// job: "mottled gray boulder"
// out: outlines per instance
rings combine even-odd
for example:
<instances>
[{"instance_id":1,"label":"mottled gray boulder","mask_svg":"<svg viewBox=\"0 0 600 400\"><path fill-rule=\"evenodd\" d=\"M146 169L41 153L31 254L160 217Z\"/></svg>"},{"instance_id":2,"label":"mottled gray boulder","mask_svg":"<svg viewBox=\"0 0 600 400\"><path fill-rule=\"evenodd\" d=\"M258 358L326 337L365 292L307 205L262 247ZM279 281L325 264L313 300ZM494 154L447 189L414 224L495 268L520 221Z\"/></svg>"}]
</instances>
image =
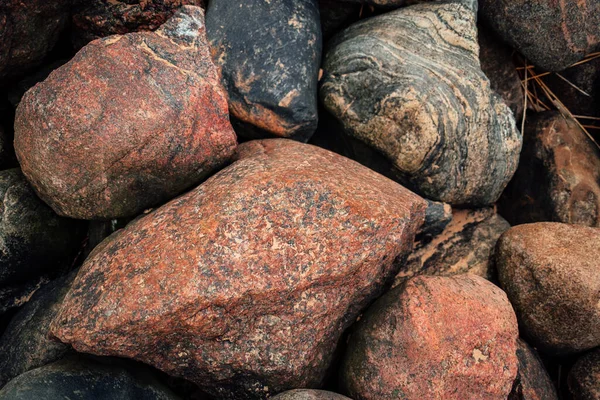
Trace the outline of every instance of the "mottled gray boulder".
<instances>
[{"instance_id":1,"label":"mottled gray boulder","mask_svg":"<svg viewBox=\"0 0 600 400\"><path fill-rule=\"evenodd\" d=\"M212 0L209 4L206 18L207 32L216 64L222 67L223 83L229 94L229 108L234 127L239 135L247 137L290 137L305 141L313 134L317 126L317 86L321 54L321 30L319 20L319 6L317 0L278 0L241 2L237 0Z\"/></svg>"},{"instance_id":2,"label":"mottled gray boulder","mask_svg":"<svg viewBox=\"0 0 600 400\"><path fill-rule=\"evenodd\" d=\"M126 368L115 362L106 364L78 357L72 357L27 372L10 381L0 392L0 400L99 400L178 400L177 396L157 381L145 367L137 366Z\"/></svg>"},{"instance_id":3,"label":"mottled gray boulder","mask_svg":"<svg viewBox=\"0 0 600 400\"><path fill-rule=\"evenodd\" d=\"M429 240L416 241L413 251L401 268L394 285L398 285L410 277L417 275L432 275L449 276L467 273L475 274L490 280L494 277L494 273L492 255L498 239L510 226L507 221L497 214L494 208L484 208L473 210L461 209L452 211L452 220L443 231Z\"/></svg>"},{"instance_id":4,"label":"mottled gray boulder","mask_svg":"<svg viewBox=\"0 0 600 400\"><path fill-rule=\"evenodd\" d=\"M80 248L85 223L57 216L50 208L39 199L18 169L0 171L0 193L2 216L0 220L0 313L8 308L19 305L37 288L44 276L55 274L67 262L71 262L76 253Z\"/></svg>"},{"instance_id":5,"label":"mottled gray boulder","mask_svg":"<svg viewBox=\"0 0 600 400\"><path fill-rule=\"evenodd\" d=\"M528 116L521 159L517 172L501 198L499 211L514 225L533 222L552 221L600 227L600 152L574 120L565 118L558 112L551 111Z\"/></svg>"},{"instance_id":6,"label":"mottled gray boulder","mask_svg":"<svg viewBox=\"0 0 600 400\"><path fill-rule=\"evenodd\" d=\"M520 338L517 343L518 372L511 393L507 400L558 400L558 395L554 386L542 362L534 350L525 342Z\"/></svg>"},{"instance_id":7,"label":"mottled gray boulder","mask_svg":"<svg viewBox=\"0 0 600 400\"><path fill-rule=\"evenodd\" d=\"M68 345L48 339L48 329L51 321L56 314L61 302L68 290L74 274L63 277L49 283L41 288L32 296L31 300L22 307L12 319L0 339L0 384L0 388L13 378L32 369L37 368L55 361L63 357L70 349Z\"/></svg>"},{"instance_id":8,"label":"mottled gray boulder","mask_svg":"<svg viewBox=\"0 0 600 400\"><path fill-rule=\"evenodd\" d=\"M529 59L534 64L550 71L560 71L581 59L587 54L597 50L600 43L600 2L596 0L561 1L551 0L480 0L480 14L484 23L492 28L499 36Z\"/></svg>"},{"instance_id":9,"label":"mottled gray boulder","mask_svg":"<svg viewBox=\"0 0 600 400\"><path fill-rule=\"evenodd\" d=\"M336 393L321 390L303 389L298 389L294 390L288 391L270 398L273 400L352 400L347 397Z\"/></svg>"},{"instance_id":10,"label":"mottled gray boulder","mask_svg":"<svg viewBox=\"0 0 600 400\"><path fill-rule=\"evenodd\" d=\"M568 381L569 389L574 400L600 400L600 349L597 349L581 357L575 364L569 374Z\"/></svg>"},{"instance_id":11,"label":"mottled gray boulder","mask_svg":"<svg viewBox=\"0 0 600 400\"><path fill-rule=\"evenodd\" d=\"M503 234L498 241L495 257L499 280L510 300L518 317L521 334L533 345L547 353L558 354L573 354L600 346L600 263L600 229L559 223L533 223L513 227Z\"/></svg>"},{"instance_id":12,"label":"mottled gray boulder","mask_svg":"<svg viewBox=\"0 0 600 400\"><path fill-rule=\"evenodd\" d=\"M425 197L455 205L484 206L495 202L516 170L521 146L521 136L516 127L513 115L500 96L493 92L488 79L481 70L478 53L475 6L467 2L419 4L393 11L355 24L333 39L323 65L324 72L320 94L325 106L340 122L348 135L358 139L382 154L391 162L395 178Z\"/></svg>"}]
</instances>

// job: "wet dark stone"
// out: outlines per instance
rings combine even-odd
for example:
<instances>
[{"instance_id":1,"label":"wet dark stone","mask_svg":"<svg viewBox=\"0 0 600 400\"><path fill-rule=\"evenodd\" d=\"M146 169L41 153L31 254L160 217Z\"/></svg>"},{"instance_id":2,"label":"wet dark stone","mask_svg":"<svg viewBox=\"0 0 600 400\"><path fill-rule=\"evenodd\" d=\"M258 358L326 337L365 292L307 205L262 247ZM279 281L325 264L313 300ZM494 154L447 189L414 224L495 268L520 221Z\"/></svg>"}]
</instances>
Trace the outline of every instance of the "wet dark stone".
<instances>
[{"instance_id":1,"label":"wet dark stone","mask_svg":"<svg viewBox=\"0 0 600 400\"><path fill-rule=\"evenodd\" d=\"M558 394L542 362L535 351L524 340L518 339L517 346L518 372L510 395L507 400L558 400Z\"/></svg>"},{"instance_id":2,"label":"wet dark stone","mask_svg":"<svg viewBox=\"0 0 600 400\"><path fill-rule=\"evenodd\" d=\"M180 7L184 5L204 6L206 0L146 0L142 1L136 0L74 0L72 15L72 40L75 47L80 48L95 39L117 34L122 34L139 31L154 30L164 23Z\"/></svg>"},{"instance_id":3,"label":"wet dark stone","mask_svg":"<svg viewBox=\"0 0 600 400\"><path fill-rule=\"evenodd\" d=\"M68 276L59 278L45 285L34 294L29 301L15 315L0 338L0 384L0 388L13 378L32 369L57 361L70 351L68 345L48 339L48 329L51 321L56 314L62 300L70 287L70 283L75 276L73 272Z\"/></svg>"},{"instance_id":4,"label":"wet dark stone","mask_svg":"<svg viewBox=\"0 0 600 400\"><path fill-rule=\"evenodd\" d=\"M47 54L52 50L68 20L70 0L3 0L0 5L0 86L10 83L9 79L23 75L33 68L39 65Z\"/></svg>"},{"instance_id":5,"label":"wet dark stone","mask_svg":"<svg viewBox=\"0 0 600 400\"><path fill-rule=\"evenodd\" d=\"M322 45L318 0L281 0L242 2L235 0L211 0L207 12L207 34L210 41L215 62L222 67L223 82L229 94L229 107L233 125L238 135L251 138L275 136L307 140L314 132L317 126L317 87Z\"/></svg>"},{"instance_id":6,"label":"wet dark stone","mask_svg":"<svg viewBox=\"0 0 600 400\"><path fill-rule=\"evenodd\" d=\"M565 1L545 0L532 1L528 0L480 0L480 14L484 23L491 28L509 44L520 52L534 64L547 70L556 71L562 70L581 59L587 54L597 50L600 42L600 2L596 0Z\"/></svg>"},{"instance_id":7,"label":"wet dark stone","mask_svg":"<svg viewBox=\"0 0 600 400\"><path fill-rule=\"evenodd\" d=\"M523 149L518 169L499 202L500 213L513 225L535 222L551 221L600 227L600 151L573 120L564 118L559 112L549 112L528 115L525 131Z\"/></svg>"},{"instance_id":8,"label":"wet dark stone","mask_svg":"<svg viewBox=\"0 0 600 400\"><path fill-rule=\"evenodd\" d=\"M93 400L179 400L177 396L157 381L155 377L143 366L123 367L117 362L112 362L108 360L101 362L73 356L27 372L10 381L0 392L0 400Z\"/></svg>"},{"instance_id":9,"label":"wet dark stone","mask_svg":"<svg viewBox=\"0 0 600 400\"><path fill-rule=\"evenodd\" d=\"M77 251L81 249L82 239L86 223L57 216L50 208L39 199L18 169L0 171L0 208L2 216L0 224L0 311L22 304L39 286L46 276L51 276L59 273L63 266L73 261Z\"/></svg>"},{"instance_id":10,"label":"wet dark stone","mask_svg":"<svg viewBox=\"0 0 600 400\"><path fill-rule=\"evenodd\" d=\"M575 364L569 373L568 384L570 392L574 400L600 400L600 347L581 357Z\"/></svg>"}]
</instances>

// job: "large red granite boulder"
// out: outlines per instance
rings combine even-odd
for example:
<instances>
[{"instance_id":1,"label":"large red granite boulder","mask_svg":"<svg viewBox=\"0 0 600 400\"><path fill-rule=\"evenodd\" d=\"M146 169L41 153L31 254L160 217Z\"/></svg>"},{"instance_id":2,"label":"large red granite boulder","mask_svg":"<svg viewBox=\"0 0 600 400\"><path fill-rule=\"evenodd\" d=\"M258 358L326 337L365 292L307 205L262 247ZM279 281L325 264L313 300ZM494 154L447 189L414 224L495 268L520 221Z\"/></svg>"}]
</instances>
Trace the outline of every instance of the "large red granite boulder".
<instances>
[{"instance_id":1,"label":"large red granite boulder","mask_svg":"<svg viewBox=\"0 0 600 400\"><path fill-rule=\"evenodd\" d=\"M108 219L135 215L147 208L167 201L200 181L230 158L235 150L236 138L228 119L227 102L216 68L211 60L204 28L204 14L201 8L186 5L156 32L143 32L111 37L95 41L86 46L69 62L55 71L44 81L27 92L18 106L15 124L15 148L24 173L41 197L59 214L81 219Z\"/></svg>"},{"instance_id":2,"label":"large red granite boulder","mask_svg":"<svg viewBox=\"0 0 600 400\"><path fill-rule=\"evenodd\" d=\"M263 398L294 387L314 388L322 382L341 334L396 275L399 260L410 251L416 231L423 222L426 202L396 183L344 157L316 147L283 139L246 142L239 147L238 160L192 191L130 224L101 243L85 262L50 329L52 334L78 351L131 358L148 363L172 375L189 379L221 399Z\"/></svg>"},{"instance_id":3,"label":"large red granite boulder","mask_svg":"<svg viewBox=\"0 0 600 400\"><path fill-rule=\"evenodd\" d=\"M390 291L371 306L363 316L351 334L341 370L341 384L352 399L370 400L405 399L489 399L506 400L517 373L516 345L518 330L516 317L504 292L483 278L475 275L462 275L453 277L421 276L412 279Z\"/></svg>"}]
</instances>

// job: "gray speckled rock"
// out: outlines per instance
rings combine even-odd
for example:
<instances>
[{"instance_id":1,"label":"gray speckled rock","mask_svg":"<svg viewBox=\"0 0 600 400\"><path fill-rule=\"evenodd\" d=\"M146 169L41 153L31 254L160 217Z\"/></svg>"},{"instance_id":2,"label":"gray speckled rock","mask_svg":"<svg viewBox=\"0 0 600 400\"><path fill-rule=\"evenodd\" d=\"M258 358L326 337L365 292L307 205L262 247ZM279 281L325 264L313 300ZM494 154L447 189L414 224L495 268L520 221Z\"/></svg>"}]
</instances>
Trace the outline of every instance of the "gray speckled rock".
<instances>
[{"instance_id":1,"label":"gray speckled rock","mask_svg":"<svg viewBox=\"0 0 600 400\"><path fill-rule=\"evenodd\" d=\"M600 227L600 152L580 128L575 121L565 118L558 112L551 111L528 116L519 168L503 195L499 204L500 212L514 225L533 222L552 221Z\"/></svg>"},{"instance_id":2,"label":"gray speckled rock","mask_svg":"<svg viewBox=\"0 0 600 400\"><path fill-rule=\"evenodd\" d=\"M295 390L287 391L278 395L270 398L273 400L351 400L349 398L339 394L332 392L320 390L302 389L297 389Z\"/></svg>"},{"instance_id":3,"label":"gray speckled rock","mask_svg":"<svg viewBox=\"0 0 600 400\"><path fill-rule=\"evenodd\" d=\"M313 134L317 126L317 87L322 45L318 0L260 0L245 2L234 0L211 0L207 10L207 32L216 64L222 66L223 83L229 93L229 107L233 125L239 135L249 137L292 137L304 141Z\"/></svg>"},{"instance_id":4,"label":"gray speckled rock","mask_svg":"<svg viewBox=\"0 0 600 400\"><path fill-rule=\"evenodd\" d=\"M448 276L469 273L478 275L491 280L494 275L492 257L497 240L510 226L507 221L497 214L494 208L484 208L475 210L453 210L451 221L442 232L434 237L429 241L416 242L415 247L397 276L394 285L398 285L410 277L417 275L433 275Z\"/></svg>"},{"instance_id":5,"label":"gray speckled rock","mask_svg":"<svg viewBox=\"0 0 600 400\"><path fill-rule=\"evenodd\" d=\"M334 38L326 55L320 95L327 109L341 122L346 133L382 153L392 163L397 180L428 198L456 205L484 206L495 202L516 170L521 146L521 138L510 110L499 96L491 90L489 81L481 70L478 53L475 5L449 2L413 5L355 24Z\"/></svg>"},{"instance_id":6,"label":"gray speckled rock","mask_svg":"<svg viewBox=\"0 0 600 400\"><path fill-rule=\"evenodd\" d=\"M0 223L0 311L23 303L15 300L22 297L28 298L38 285L42 276L53 273L66 262L71 262L76 253L80 249L85 223L57 216L50 208L39 199L18 169L0 171L0 208L2 212Z\"/></svg>"},{"instance_id":7,"label":"gray speckled rock","mask_svg":"<svg viewBox=\"0 0 600 400\"><path fill-rule=\"evenodd\" d=\"M574 400L600 400L600 348L599 348L581 357L575 364L569 374L568 381L569 389Z\"/></svg>"},{"instance_id":8,"label":"gray speckled rock","mask_svg":"<svg viewBox=\"0 0 600 400\"><path fill-rule=\"evenodd\" d=\"M10 381L0 392L0 400L137 400L178 400L177 396L157 381L145 367L139 366L125 368L116 363L106 364L78 357L72 357L27 372Z\"/></svg>"},{"instance_id":9,"label":"gray speckled rock","mask_svg":"<svg viewBox=\"0 0 600 400\"><path fill-rule=\"evenodd\" d=\"M152 365L167 373L193 381L219 399L261 399L285 390L318 387L324 379L340 336L366 305L380 295L411 248L417 228L423 223L426 202L400 185L342 156L286 138L245 142L239 146L237 160L197 188L133 222L101 243L86 260L51 327L51 334L79 351L132 358Z\"/></svg>"},{"instance_id":10,"label":"gray speckled rock","mask_svg":"<svg viewBox=\"0 0 600 400\"><path fill-rule=\"evenodd\" d=\"M484 22L496 31L506 42L519 51L537 66L553 71L560 71L597 49L600 43L600 2L596 0L580 0L576 1L564 0L559 1L555 0L480 0L480 14Z\"/></svg>"},{"instance_id":11,"label":"gray speckled rock","mask_svg":"<svg viewBox=\"0 0 600 400\"><path fill-rule=\"evenodd\" d=\"M525 342L521 338L517 342L518 372L511 393L507 400L558 400L558 394L542 362L534 350Z\"/></svg>"},{"instance_id":12,"label":"gray speckled rock","mask_svg":"<svg viewBox=\"0 0 600 400\"><path fill-rule=\"evenodd\" d=\"M498 242L495 259L500 282L507 294L518 316L521 332L528 342L545 352L557 354L577 353L600 346L600 239L600 228L595 228L557 223L533 223L513 227L503 234Z\"/></svg>"},{"instance_id":13,"label":"gray speckled rock","mask_svg":"<svg viewBox=\"0 0 600 400\"><path fill-rule=\"evenodd\" d=\"M70 350L68 346L57 341L53 341L48 338L48 331L50 323L56 314L61 303L70 286L71 279L76 275L72 274L68 277L63 277L49 283L36 292L25 306L18 311L9 324L0 339L0 384L0 388L13 378L23 373L58 360Z\"/></svg>"}]
</instances>

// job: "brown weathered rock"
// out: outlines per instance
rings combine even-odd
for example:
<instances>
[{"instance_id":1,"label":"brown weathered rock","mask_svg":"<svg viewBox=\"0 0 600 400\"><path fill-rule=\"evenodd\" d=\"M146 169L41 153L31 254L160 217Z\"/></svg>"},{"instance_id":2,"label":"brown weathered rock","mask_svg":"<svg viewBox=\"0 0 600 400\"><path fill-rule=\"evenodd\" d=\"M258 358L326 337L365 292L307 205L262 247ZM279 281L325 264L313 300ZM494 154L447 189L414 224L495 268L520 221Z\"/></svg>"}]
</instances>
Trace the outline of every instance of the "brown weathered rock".
<instances>
[{"instance_id":1,"label":"brown weathered rock","mask_svg":"<svg viewBox=\"0 0 600 400\"><path fill-rule=\"evenodd\" d=\"M514 383L512 391L507 400L558 400L558 395L547 372L537 354L523 340L519 339L517 343L518 373Z\"/></svg>"},{"instance_id":2,"label":"brown weathered rock","mask_svg":"<svg viewBox=\"0 0 600 400\"><path fill-rule=\"evenodd\" d=\"M517 321L507 297L499 288L482 278L474 275L463 275L454 277L421 276L412 279L387 293L369 308L351 334L341 371L341 382L350 397L363 400L409 399L506 399L517 372L516 342L518 335Z\"/></svg>"},{"instance_id":3,"label":"brown weathered rock","mask_svg":"<svg viewBox=\"0 0 600 400\"><path fill-rule=\"evenodd\" d=\"M325 391L320 390L302 389L297 389L295 390L287 391L271 398L273 400L351 400L349 398L336 393Z\"/></svg>"},{"instance_id":4,"label":"brown weathered rock","mask_svg":"<svg viewBox=\"0 0 600 400\"><path fill-rule=\"evenodd\" d=\"M504 44L497 38L489 33L485 30L478 26L478 43L480 48L479 55L482 70L490 81L491 87L495 92L499 94L512 111L517 121L521 120L524 108L524 93L520 77L513 61L513 50Z\"/></svg>"},{"instance_id":5,"label":"brown weathered rock","mask_svg":"<svg viewBox=\"0 0 600 400\"><path fill-rule=\"evenodd\" d=\"M547 112L528 116L520 164L515 176L505 192L500 203L500 212L513 225L534 222L552 221L592 226L600 226L600 152L574 121L566 119L558 112Z\"/></svg>"},{"instance_id":6,"label":"brown weathered rock","mask_svg":"<svg viewBox=\"0 0 600 400\"><path fill-rule=\"evenodd\" d=\"M9 83L7 79L22 75L32 68L38 65L52 49L56 43L60 34L68 19L70 0L3 0L0 4L0 86L5 83Z\"/></svg>"},{"instance_id":7,"label":"brown weathered rock","mask_svg":"<svg viewBox=\"0 0 600 400\"><path fill-rule=\"evenodd\" d=\"M494 274L491 257L498 238L511 226L504 219L495 212L494 208L485 208L476 210L453 210L452 220L441 233L428 242L415 242L415 248L402 267L396 278L395 286L415 275L432 275L449 276L467 273L475 274L491 280Z\"/></svg>"},{"instance_id":8,"label":"brown weathered rock","mask_svg":"<svg viewBox=\"0 0 600 400\"><path fill-rule=\"evenodd\" d=\"M550 71L560 71L597 49L600 44L600 2L596 0L561 1L553 0L538 0L534 2L527 0L480 0L480 14L484 23L492 28L499 36L529 59L534 64Z\"/></svg>"},{"instance_id":9,"label":"brown weathered rock","mask_svg":"<svg viewBox=\"0 0 600 400\"><path fill-rule=\"evenodd\" d=\"M590 349L600 345L600 248L600 229L557 223L536 223L513 227L503 234L499 240L496 251L496 264L500 281L515 308L522 332L536 347L547 352L561 354L574 353Z\"/></svg>"},{"instance_id":10,"label":"brown weathered rock","mask_svg":"<svg viewBox=\"0 0 600 400\"><path fill-rule=\"evenodd\" d=\"M116 34L123 34L137 31L154 30L164 23L180 7L186 5L200 6L204 7L206 0L126 0L122 1L108 0L75 0L72 11L73 41L77 48L81 48L89 42L96 39Z\"/></svg>"},{"instance_id":11,"label":"brown weathered rock","mask_svg":"<svg viewBox=\"0 0 600 400\"><path fill-rule=\"evenodd\" d=\"M600 400L600 349L596 349L580 358L573 367L569 374L568 383L569 389L574 400Z\"/></svg>"},{"instance_id":12,"label":"brown weathered rock","mask_svg":"<svg viewBox=\"0 0 600 400\"><path fill-rule=\"evenodd\" d=\"M397 10L356 23L331 40L325 58L320 96L325 106L341 123L347 135L357 139L382 154L392 165L392 173L398 181L428 198L458 206L480 207L495 203L517 168L522 139L510 110L498 95L491 90L490 83L481 69L478 56L476 17L476 2L465 1L419 4Z\"/></svg>"},{"instance_id":13,"label":"brown weathered rock","mask_svg":"<svg viewBox=\"0 0 600 400\"><path fill-rule=\"evenodd\" d=\"M172 375L189 379L222 399L260 398L295 387L315 387L322 381L340 335L366 305L377 296L398 270L395 260L409 253L415 233L423 220L426 202L397 184L352 161L317 147L282 139L246 142L239 147L238 160L192 191L129 225L100 244L85 262L51 328L52 334L79 351L132 358L152 365Z\"/></svg>"},{"instance_id":14,"label":"brown weathered rock","mask_svg":"<svg viewBox=\"0 0 600 400\"><path fill-rule=\"evenodd\" d=\"M236 146L236 138L228 119L226 97L220 84L217 70L211 60L204 31L203 12L199 7L185 6L156 32L134 33L97 40L86 46L71 60L25 94L17 110L15 126L15 148L24 173L42 198L59 214L84 219L107 219L135 215L147 208L164 202L200 181L230 158Z\"/></svg>"}]
</instances>

